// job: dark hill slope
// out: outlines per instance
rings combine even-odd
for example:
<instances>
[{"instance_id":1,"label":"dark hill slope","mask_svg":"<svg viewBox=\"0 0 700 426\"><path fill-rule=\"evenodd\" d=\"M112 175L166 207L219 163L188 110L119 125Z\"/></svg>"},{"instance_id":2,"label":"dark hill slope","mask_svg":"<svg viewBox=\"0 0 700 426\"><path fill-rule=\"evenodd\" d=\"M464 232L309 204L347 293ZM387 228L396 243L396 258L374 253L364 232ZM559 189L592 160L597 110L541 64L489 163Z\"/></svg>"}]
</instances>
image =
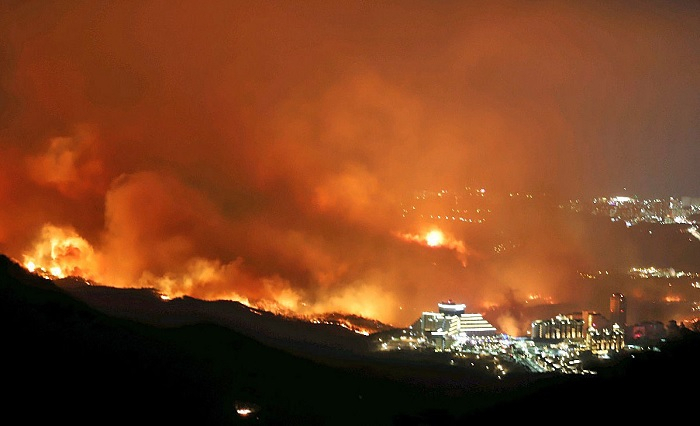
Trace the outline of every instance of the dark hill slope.
<instances>
[{"instance_id":1,"label":"dark hill slope","mask_svg":"<svg viewBox=\"0 0 700 426\"><path fill-rule=\"evenodd\" d=\"M31 274L3 255L0 259L0 319L5 372L2 384L5 394L3 416L7 419L19 419L26 424L65 421L75 424L98 424L135 423L225 425L257 420L265 424L390 424L400 417L443 405L440 384L412 384L410 379L387 379L359 363L350 369L333 368L271 348L222 326L212 323L200 323L175 327L159 327L109 316L70 296L50 281ZM259 408L254 419L239 417L235 411L236 403L250 403ZM429 375L433 369L422 367Z\"/></svg>"},{"instance_id":2,"label":"dark hill slope","mask_svg":"<svg viewBox=\"0 0 700 426\"><path fill-rule=\"evenodd\" d=\"M98 424L139 420L163 423L187 419L198 419L207 424L220 424L222 412L215 410L218 397L210 380L201 373L203 364L194 358L184 356L167 337L165 333L129 322L107 317L76 301L56 288L52 282L29 274L3 256L0 260L0 322L3 353L3 417L25 424L38 424L42 421L66 420L79 424ZM242 340L239 345L249 344Z\"/></svg>"},{"instance_id":3,"label":"dark hill slope","mask_svg":"<svg viewBox=\"0 0 700 426\"><path fill-rule=\"evenodd\" d=\"M305 355L347 356L358 353L366 353L369 348L369 339L365 336L336 325L314 323L273 314L265 311L254 309L237 302L221 300L215 301L207 301L186 297L165 301L152 289L125 289L99 285L89 285L80 278L71 277L55 281L57 285L76 298L83 301L92 307L108 315L137 321L146 324L162 327L169 327L200 323L217 323L270 346Z\"/></svg>"},{"instance_id":4,"label":"dark hill slope","mask_svg":"<svg viewBox=\"0 0 700 426\"><path fill-rule=\"evenodd\" d=\"M52 282L33 275L2 255L0 259L0 323L2 328L3 380L2 418L6 424L70 423L75 424L173 424L223 425L252 423L293 425L414 424L456 424L492 419L521 419L530 415L571 416L588 403L603 405L625 395L637 395L641 400L660 395L659 405L669 408L665 396L698 383L698 338L676 342L677 348L626 360L615 369L602 369L598 376L507 375L502 381L460 368L434 365L414 359L388 359L383 364L370 357L347 364L348 368L334 368L273 348L211 321L174 327L159 327L107 315L70 296ZM611 418L630 420L646 418L637 406L611 413ZM260 409L250 418L240 418L234 410L239 402ZM685 406L679 403L671 408L682 413Z\"/></svg>"}]
</instances>

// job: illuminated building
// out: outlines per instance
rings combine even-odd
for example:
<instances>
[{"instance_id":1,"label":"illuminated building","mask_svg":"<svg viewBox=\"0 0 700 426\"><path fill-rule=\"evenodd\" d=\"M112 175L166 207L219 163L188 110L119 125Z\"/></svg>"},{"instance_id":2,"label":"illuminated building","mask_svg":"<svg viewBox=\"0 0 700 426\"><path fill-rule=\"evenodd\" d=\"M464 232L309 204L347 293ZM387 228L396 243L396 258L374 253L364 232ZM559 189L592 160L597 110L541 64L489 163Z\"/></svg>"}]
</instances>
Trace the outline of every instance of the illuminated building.
<instances>
[{"instance_id":1,"label":"illuminated building","mask_svg":"<svg viewBox=\"0 0 700 426\"><path fill-rule=\"evenodd\" d=\"M585 321L581 319L575 319L563 315L559 315L554 318L546 320L536 320L532 322L531 329L531 336L532 340L551 340L555 341L564 340L584 340L585 336L584 331Z\"/></svg>"},{"instance_id":2,"label":"illuminated building","mask_svg":"<svg viewBox=\"0 0 700 426\"><path fill-rule=\"evenodd\" d=\"M611 323L604 317L596 312L588 311L583 311L566 315L560 315L547 320L537 320L532 322L531 337L533 341L545 341L550 343L568 341L584 344L598 355L606 355L611 351L619 351L623 349L625 344L625 328L617 323Z\"/></svg>"},{"instance_id":3,"label":"illuminated building","mask_svg":"<svg viewBox=\"0 0 700 426\"><path fill-rule=\"evenodd\" d=\"M584 320L586 330L593 328L597 330L601 330L612 327L611 321L601 314L597 312L585 310L581 312L580 316L571 314L568 316L571 318L580 319Z\"/></svg>"},{"instance_id":4,"label":"illuminated building","mask_svg":"<svg viewBox=\"0 0 700 426\"><path fill-rule=\"evenodd\" d=\"M610 318L612 323L624 328L626 324L626 302L623 293L613 293L610 298Z\"/></svg>"},{"instance_id":5,"label":"illuminated building","mask_svg":"<svg viewBox=\"0 0 700 426\"><path fill-rule=\"evenodd\" d=\"M442 302L438 303L438 312L447 315L460 315L465 313L466 308L466 304L457 304L449 300L446 302Z\"/></svg>"},{"instance_id":6,"label":"illuminated building","mask_svg":"<svg viewBox=\"0 0 700 426\"><path fill-rule=\"evenodd\" d=\"M623 349L625 344L625 329L616 323L614 323L611 328L606 328L602 330L598 330L593 328L589 328L588 333L587 342L593 353L599 354L606 354L611 351L619 351Z\"/></svg>"},{"instance_id":7,"label":"illuminated building","mask_svg":"<svg viewBox=\"0 0 700 426\"><path fill-rule=\"evenodd\" d=\"M421 319L421 330L424 335L454 335L458 334L459 326L459 317L454 315L446 315L442 313L430 312L423 312Z\"/></svg>"},{"instance_id":8,"label":"illuminated building","mask_svg":"<svg viewBox=\"0 0 700 426\"><path fill-rule=\"evenodd\" d=\"M423 312L420 321L420 330L424 337L435 343L437 347L445 348L445 345L450 343L458 337L473 336L493 336L497 332L496 328L492 325L478 313L465 313L466 309L466 304L457 304L451 301L446 302L440 302L438 305L438 312Z\"/></svg>"}]
</instances>

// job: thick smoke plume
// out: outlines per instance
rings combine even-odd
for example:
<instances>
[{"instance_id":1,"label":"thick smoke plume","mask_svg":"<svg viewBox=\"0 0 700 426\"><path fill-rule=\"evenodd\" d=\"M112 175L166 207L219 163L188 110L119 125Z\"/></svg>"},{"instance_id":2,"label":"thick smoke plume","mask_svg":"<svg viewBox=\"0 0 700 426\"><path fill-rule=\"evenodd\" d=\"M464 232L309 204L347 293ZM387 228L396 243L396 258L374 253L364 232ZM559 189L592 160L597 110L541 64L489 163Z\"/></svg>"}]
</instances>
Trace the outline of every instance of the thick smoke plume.
<instances>
[{"instance_id":1,"label":"thick smoke plume","mask_svg":"<svg viewBox=\"0 0 700 426\"><path fill-rule=\"evenodd\" d=\"M484 224L429 218L408 211L417 192L478 186L490 194L529 193L560 199L606 194L628 187L652 194L700 195L697 147L700 76L700 13L696 2L575 3L559 2L248 2L244 1L144 2L77 1L5 2L0 6L0 238L0 251L58 275L78 274L107 285L155 287L167 295L233 299L301 313L344 311L404 326L449 297L476 311L537 295L565 301L581 297L570 272L590 266L592 254L584 231L567 222L542 218L534 208L522 220L506 207L476 212L477 204L462 199L464 214L488 217ZM495 256L507 245L507 256Z\"/></svg>"}]
</instances>

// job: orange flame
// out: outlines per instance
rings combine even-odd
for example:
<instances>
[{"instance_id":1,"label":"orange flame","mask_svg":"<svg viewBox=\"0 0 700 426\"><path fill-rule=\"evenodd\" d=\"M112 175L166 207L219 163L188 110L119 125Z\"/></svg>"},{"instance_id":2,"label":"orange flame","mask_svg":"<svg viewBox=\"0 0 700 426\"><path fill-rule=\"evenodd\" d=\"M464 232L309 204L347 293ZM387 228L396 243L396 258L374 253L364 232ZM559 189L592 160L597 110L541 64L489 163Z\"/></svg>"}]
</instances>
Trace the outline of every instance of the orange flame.
<instances>
[{"instance_id":1,"label":"orange flame","mask_svg":"<svg viewBox=\"0 0 700 426\"><path fill-rule=\"evenodd\" d=\"M433 228L422 234L401 233L399 232L394 233L395 236L405 241L413 242L432 248L446 248L453 251L464 267L466 267L467 261L467 248L464 242L449 235L437 228Z\"/></svg>"},{"instance_id":2,"label":"orange flame","mask_svg":"<svg viewBox=\"0 0 700 426\"><path fill-rule=\"evenodd\" d=\"M539 294L529 294L526 298L525 303L527 304L531 302L536 302L543 304L555 304L555 302L552 296L548 296Z\"/></svg>"},{"instance_id":3,"label":"orange flame","mask_svg":"<svg viewBox=\"0 0 700 426\"><path fill-rule=\"evenodd\" d=\"M445 241L445 236L441 231L437 230L432 230L426 234L425 240L427 245L431 247L435 247L443 245Z\"/></svg>"},{"instance_id":4,"label":"orange flame","mask_svg":"<svg viewBox=\"0 0 700 426\"><path fill-rule=\"evenodd\" d=\"M97 256L92 246L71 228L61 228L51 224L45 224L41 230L39 238L36 240L32 251L23 255L25 267L32 272L48 277L63 278L69 276L78 276L88 279L95 279L99 269Z\"/></svg>"},{"instance_id":5,"label":"orange flame","mask_svg":"<svg viewBox=\"0 0 700 426\"><path fill-rule=\"evenodd\" d=\"M164 300L186 296L207 300L229 300L239 302L249 307L285 316L307 317L334 312L352 312L368 318L379 318L385 305L396 305L392 294L385 291L381 286L382 278L370 276L346 286L326 289L324 293L315 295L315 302L307 302L307 295L293 287L292 283L278 276L268 277L253 276L244 266L241 258L228 263L200 257L192 257L174 271L157 274L144 267L134 276L123 273L122 269L110 265L109 260L104 254L95 250L92 245L72 228L45 224L31 248L23 254L23 264L30 271L51 279L74 276L116 287L152 288L158 291ZM359 327L339 323L338 325L363 333L367 331Z\"/></svg>"}]
</instances>

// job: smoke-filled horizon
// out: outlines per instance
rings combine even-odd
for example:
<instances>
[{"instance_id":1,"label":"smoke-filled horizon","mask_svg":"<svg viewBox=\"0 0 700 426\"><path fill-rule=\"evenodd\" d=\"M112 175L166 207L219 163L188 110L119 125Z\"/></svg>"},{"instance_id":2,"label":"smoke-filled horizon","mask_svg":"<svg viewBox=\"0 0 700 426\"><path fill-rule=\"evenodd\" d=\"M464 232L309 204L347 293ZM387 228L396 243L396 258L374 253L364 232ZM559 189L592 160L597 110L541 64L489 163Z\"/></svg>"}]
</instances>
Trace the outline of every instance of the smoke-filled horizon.
<instances>
[{"instance_id":1,"label":"smoke-filled horizon","mask_svg":"<svg viewBox=\"0 0 700 426\"><path fill-rule=\"evenodd\" d=\"M481 187L494 192L522 191L564 199L628 193L643 196L700 196L700 170L696 166L700 121L700 8L696 2L419 2L150 1L134 2L82 1L3 2L0 10L0 249L9 255L115 286L154 286L171 295L241 300L299 312L345 311L404 326L439 301L454 296L475 309L537 294L564 299L572 292L567 271L588 263L592 255L584 231L564 222L531 215L514 245L531 242L521 254L493 264L468 227L443 226L401 213L406 197L425 189Z\"/></svg>"}]
</instances>

